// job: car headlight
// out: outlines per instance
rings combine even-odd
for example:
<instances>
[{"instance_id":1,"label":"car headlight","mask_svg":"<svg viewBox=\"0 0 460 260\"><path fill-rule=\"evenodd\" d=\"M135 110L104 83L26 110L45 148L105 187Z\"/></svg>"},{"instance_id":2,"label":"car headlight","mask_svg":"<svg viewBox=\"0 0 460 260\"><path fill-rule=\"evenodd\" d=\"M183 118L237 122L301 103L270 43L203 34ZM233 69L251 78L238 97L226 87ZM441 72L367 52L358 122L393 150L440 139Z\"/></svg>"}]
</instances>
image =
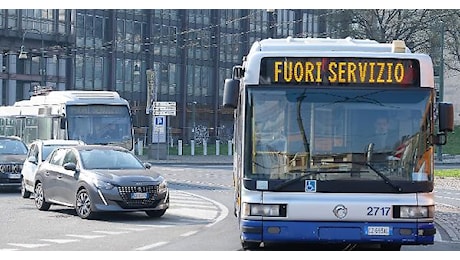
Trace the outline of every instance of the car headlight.
<instances>
[{"instance_id":1,"label":"car headlight","mask_svg":"<svg viewBox=\"0 0 460 260\"><path fill-rule=\"evenodd\" d=\"M284 204L259 204L247 203L243 203L243 216L252 216L273 217L285 217L286 215L286 205Z\"/></svg>"},{"instance_id":2,"label":"car headlight","mask_svg":"<svg viewBox=\"0 0 460 260\"><path fill-rule=\"evenodd\" d=\"M396 213L399 213L399 218L415 219L424 218L433 218L434 214L434 206L432 205L430 206L400 206L396 207Z\"/></svg>"},{"instance_id":3,"label":"car headlight","mask_svg":"<svg viewBox=\"0 0 460 260\"><path fill-rule=\"evenodd\" d=\"M167 181L163 179L161 183L159 184L158 193L166 193L168 188Z\"/></svg>"},{"instance_id":4,"label":"car headlight","mask_svg":"<svg viewBox=\"0 0 460 260\"><path fill-rule=\"evenodd\" d=\"M114 186L112 183L106 181L95 179L94 180L94 185L99 189L109 190L115 187Z\"/></svg>"}]
</instances>

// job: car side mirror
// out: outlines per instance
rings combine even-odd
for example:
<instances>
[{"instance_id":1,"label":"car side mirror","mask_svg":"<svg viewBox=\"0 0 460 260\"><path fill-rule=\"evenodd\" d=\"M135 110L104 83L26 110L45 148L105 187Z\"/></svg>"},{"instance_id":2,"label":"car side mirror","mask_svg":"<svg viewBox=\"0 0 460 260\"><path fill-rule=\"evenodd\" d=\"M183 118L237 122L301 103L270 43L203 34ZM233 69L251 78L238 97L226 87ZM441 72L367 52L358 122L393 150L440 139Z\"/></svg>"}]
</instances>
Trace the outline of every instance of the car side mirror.
<instances>
[{"instance_id":1,"label":"car side mirror","mask_svg":"<svg viewBox=\"0 0 460 260\"><path fill-rule=\"evenodd\" d=\"M71 162L67 163L64 164L64 169L67 170L73 171L77 171L77 168L75 163Z\"/></svg>"},{"instance_id":2,"label":"car side mirror","mask_svg":"<svg viewBox=\"0 0 460 260\"><path fill-rule=\"evenodd\" d=\"M152 165L150 163L147 162L143 163L143 164L146 169L150 169Z\"/></svg>"}]
</instances>

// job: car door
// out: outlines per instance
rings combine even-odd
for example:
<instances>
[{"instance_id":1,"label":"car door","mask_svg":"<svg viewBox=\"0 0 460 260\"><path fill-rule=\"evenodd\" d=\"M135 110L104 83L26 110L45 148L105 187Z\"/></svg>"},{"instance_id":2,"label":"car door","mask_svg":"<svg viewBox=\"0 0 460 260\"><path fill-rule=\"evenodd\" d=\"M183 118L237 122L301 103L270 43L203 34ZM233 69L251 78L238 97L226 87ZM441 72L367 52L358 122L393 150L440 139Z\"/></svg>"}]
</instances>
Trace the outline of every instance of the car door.
<instances>
[{"instance_id":1,"label":"car door","mask_svg":"<svg viewBox=\"0 0 460 260\"><path fill-rule=\"evenodd\" d=\"M79 169L76 155L74 150L68 149L64 158L63 163L62 170L58 176L58 180L60 188L60 192L62 196L62 200L64 203L73 205L75 203L76 193L76 188L78 180L78 175L75 171L69 170L64 170L64 165L67 163L74 163Z\"/></svg>"},{"instance_id":2,"label":"car door","mask_svg":"<svg viewBox=\"0 0 460 260\"><path fill-rule=\"evenodd\" d=\"M40 169L42 171L43 181L43 187L46 199L55 202L61 202L60 194L62 191L62 187L60 187L61 183L58 181L58 177L63 169L62 163L64 159L66 153L66 149L56 149L51 155L47 163L43 163Z\"/></svg>"},{"instance_id":3,"label":"car door","mask_svg":"<svg viewBox=\"0 0 460 260\"><path fill-rule=\"evenodd\" d=\"M24 182L27 186L27 189L32 192L33 192L34 181L35 179L35 174L37 170L39 161L38 155L39 151L39 147L36 143L32 143L29 149L26 159L23 164L23 166L21 172Z\"/></svg>"}]
</instances>

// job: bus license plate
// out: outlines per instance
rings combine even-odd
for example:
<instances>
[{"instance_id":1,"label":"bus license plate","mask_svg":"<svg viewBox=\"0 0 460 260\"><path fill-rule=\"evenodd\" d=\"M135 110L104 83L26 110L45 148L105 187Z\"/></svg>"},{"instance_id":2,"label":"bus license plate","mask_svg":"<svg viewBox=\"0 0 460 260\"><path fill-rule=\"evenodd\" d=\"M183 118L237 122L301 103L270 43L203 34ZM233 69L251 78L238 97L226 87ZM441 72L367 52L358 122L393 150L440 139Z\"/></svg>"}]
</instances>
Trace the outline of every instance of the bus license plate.
<instances>
[{"instance_id":1,"label":"bus license plate","mask_svg":"<svg viewBox=\"0 0 460 260\"><path fill-rule=\"evenodd\" d=\"M131 193L131 199L147 199L148 197L148 193Z\"/></svg>"},{"instance_id":2,"label":"bus license plate","mask_svg":"<svg viewBox=\"0 0 460 260\"><path fill-rule=\"evenodd\" d=\"M386 226L369 226L367 229L367 233L368 235L381 236L389 236L390 234L390 227Z\"/></svg>"}]
</instances>

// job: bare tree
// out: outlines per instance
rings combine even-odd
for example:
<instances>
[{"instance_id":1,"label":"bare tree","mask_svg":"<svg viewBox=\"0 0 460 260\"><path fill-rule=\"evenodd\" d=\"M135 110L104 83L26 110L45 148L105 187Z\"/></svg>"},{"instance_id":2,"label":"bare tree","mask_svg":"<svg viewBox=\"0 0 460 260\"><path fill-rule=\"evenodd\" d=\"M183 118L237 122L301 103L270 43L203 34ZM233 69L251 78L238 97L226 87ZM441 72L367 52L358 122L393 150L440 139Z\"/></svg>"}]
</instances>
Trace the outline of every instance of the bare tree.
<instances>
[{"instance_id":1,"label":"bare tree","mask_svg":"<svg viewBox=\"0 0 460 260\"><path fill-rule=\"evenodd\" d=\"M448 69L453 70L460 73L460 29L459 31L460 25L460 10L445 10L444 14L442 17L443 27L445 35L445 40L444 44L445 52L445 64Z\"/></svg>"},{"instance_id":2,"label":"bare tree","mask_svg":"<svg viewBox=\"0 0 460 260\"><path fill-rule=\"evenodd\" d=\"M414 52L421 52L429 54L433 59L435 65L439 65L440 57L443 54L445 66L449 69L460 72L460 32L458 29L460 26L460 10L422 9L389 9L357 10L347 9L340 12L335 11L327 14L329 37L344 37L349 36L354 38L371 39L381 42L390 42L396 39L405 41L407 46ZM440 41L444 38L444 42Z\"/></svg>"}]
</instances>

